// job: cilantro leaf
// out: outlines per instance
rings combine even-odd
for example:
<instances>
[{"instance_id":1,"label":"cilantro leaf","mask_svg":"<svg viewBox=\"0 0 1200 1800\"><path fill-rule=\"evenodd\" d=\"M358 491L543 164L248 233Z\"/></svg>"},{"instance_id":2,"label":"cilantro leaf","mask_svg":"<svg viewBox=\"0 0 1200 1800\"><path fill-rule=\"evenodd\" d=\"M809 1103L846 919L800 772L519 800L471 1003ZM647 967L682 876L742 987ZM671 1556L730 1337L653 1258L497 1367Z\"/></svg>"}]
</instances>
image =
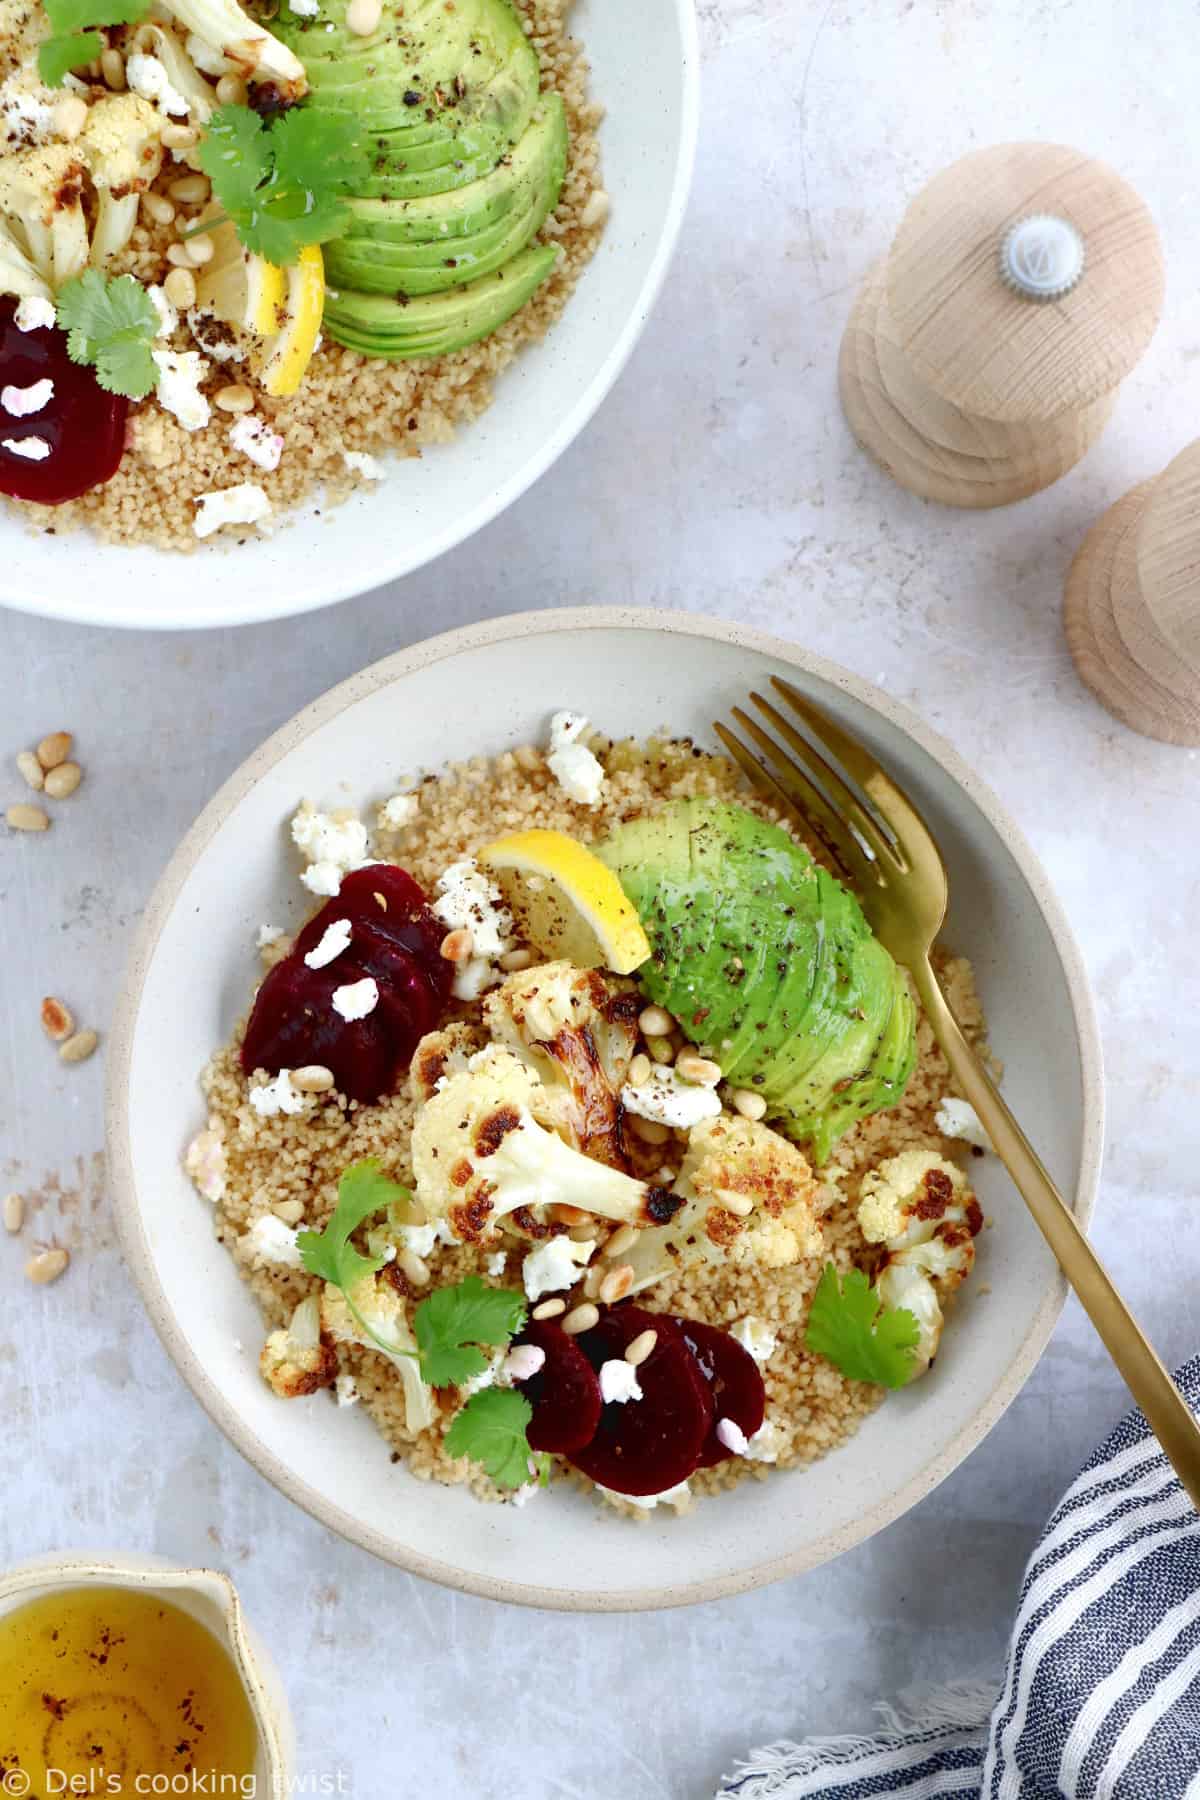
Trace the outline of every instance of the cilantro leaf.
<instances>
[{"instance_id":1,"label":"cilantro leaf","mask_svg":"<svg viewBox=\"0 0 1200 1800\"><path fill-rule=\"evenodd\" d=\"M50 37L41 44L38 51L38 68L41 79L48 88L59 88L68 73L87 64L99 56L104 48L104 40L97 30Z\"/></svg>"},{"instance_id":2,"label":"cilantro leaf","mask_svg":"<svg viewBox=\"0 0 1200 1800\"><path fill-rule=\"evenodd\" d=\"M56 297L58 324L68 332L68 354L74 362L93 366L99 385L109 392L140 399L152 391L157 382L159 373L150 349L159 328L159 317L143 286L130 274L111 279L93 268L63 284Z\"/></svg>"},{"instance_id":3,"label":"cilantro leaf","mask_svg":"<svg viewBox=\"0 0 1200 1800\"><path fill-rule=\"evenodd\" d=\"M139 22L149 13L151 0L45 0L45 9L53 29L53 36L40 46L38 54L39 72L44 83L51 87L60 87L67 73L86 64L100 54L105 45L96 27Z\"/></svg>"},{"instance_id":4,"label":"cilantro leaf","mask_svg":"<svg viewBox=\"0 0 1200 1800\"><path fill-rule=\"evenodd\" d=\"M209 178L223 217L232 222L244 247L277 264L294 263L303 247L329 240L342 234L351 215L342 198L364 179L370 160L360 141L358 128L349 113L302 107L291 108L268 126L249 106L227 105L215 109L198 152L198 161Z\"/></svg>"},{"instance_id":5,"label":"cilantro leaf","mask_svg":"<svg viewBox=\"0 0 1200 1800\"><path fill-rule=\"evenodd\" d=\"M479 1463L498 1487L513 1489L524 1486L534 1479L527 1433L532 1417L531 1403L516 1389L492 1387L475 1394L454 1418L444 1441L448 1454L455 1457L466 1456Z\"/></svg>"},{"instance_id":6,"label":"cilantro leaf","mask_svg":"<svg viewBox=\"0 0 1200 1800\"><path fill-rule=\"evenodd\" d=\"M460 1385L487 1369L487 1360L476 1346L481 1344L494 1347L504 1344L525 1324L526 1308L520 1293L488 1286L474 1274L456 1285L437 1289L416 1307L414 1319L422 1376L430 1386Z\"/></svg>"},{"instance_id":7,"label":"cilantro leaf","mask_svg":"<svg viewBox=\"0 0 1200 1800\"><path fill-rule=\"evenodd\" d=\"M805 1340L807 1348L824 1357L849 1378L895 1389L905 1386L915 1373L915 1352L920 1338L917 1318L909 1310L884 1308L863 1272L852 1268L840 1283L834 1263L826 1264L811 1305Z\"/></svg>"},{"instance_id":8,"label":"cilantro leaf","mask_svg":"<svg viewBox=\"0 0 1200 1800\"><path fill-rule=\"evenodd\" d=\"M370 1217L386 1209L396 1201L410 1199L408 1190L381 1174L378 1159L370 1158L350 1165L340 1177L336 1209L322 1232L307 1230L298 1234L297 1244L304 1266L309 1273L346 1290L353 1287L366 1276L375 1274L383 1265L383 1258L364 1257L349 1241L352 1233Z\"/></svg>"}]
</instances>

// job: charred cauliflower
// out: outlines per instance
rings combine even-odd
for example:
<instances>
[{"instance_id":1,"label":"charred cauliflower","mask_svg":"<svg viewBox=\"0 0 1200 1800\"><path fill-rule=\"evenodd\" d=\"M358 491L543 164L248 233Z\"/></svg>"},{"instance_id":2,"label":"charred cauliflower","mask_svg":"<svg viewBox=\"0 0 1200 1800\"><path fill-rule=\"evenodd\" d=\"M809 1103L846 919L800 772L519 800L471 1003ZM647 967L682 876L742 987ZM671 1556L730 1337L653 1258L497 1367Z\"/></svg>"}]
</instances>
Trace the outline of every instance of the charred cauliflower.
<instances>
[{"instance_id":1,"label":"charred cauliflower","mask_svg":"<svg viewBox=\"0 0 1200 1800\"><path fill-rule=\"evenodd\" d=\"M943 1306L972 1271L975 1255L974 1239L982 1227L982 1211L961 1170L930 1150L908 1150L883 1162L863 1179L857 1218L866 1241L883 1246L884 1256L874 1281L884 1306L909 1310L918 1321L920 1337L916 1353L917 1374L927 1370L936 1354L944 1322Z\"/></svg>"},{"instance_id":2,"label":"charred cauliflower","mask_svg":"<svg viewBox=\"0 0 1200 1800\"><path fill-rule=\"evenodd\" d=\"M338 1359L332 1343L322 1329L320 1299L313 1294L295 1308L288 1326L270 1333L260 1354L259 1365L261 1374L276 1395L286 1399L306 1396L333 1384L338 1374Z\"/></svg>"}]
</instances>

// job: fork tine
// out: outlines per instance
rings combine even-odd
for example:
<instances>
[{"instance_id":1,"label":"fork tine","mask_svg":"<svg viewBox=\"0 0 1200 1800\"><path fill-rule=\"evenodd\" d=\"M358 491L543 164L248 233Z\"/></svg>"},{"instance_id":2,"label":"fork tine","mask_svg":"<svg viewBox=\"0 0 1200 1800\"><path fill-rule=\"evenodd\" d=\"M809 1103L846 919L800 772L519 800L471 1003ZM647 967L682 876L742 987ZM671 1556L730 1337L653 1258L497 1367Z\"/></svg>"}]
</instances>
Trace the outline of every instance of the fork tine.
<instances>
[{"instance_id":1,"label":"fork tine","mask_svg":"<svg viewBox=\"0 0 1200 1800\"><path fill-rule=\"evenodd\" d=\"M842 876L859 884L880 878L824 798L801 771L788 766L789 786L761 763L731 730L718 720L713 724L716 734L751 782L784 808L798 815L806 827L813 831ZM733 708L734 716L757 740L758 733L754 722L738 708Z\"/></svg>"},{"instance_id":2,"label":"fork tine","mask_svg":"<svg viewBox=\"0 0 1200 1800\"><path fill-rule=\"evenodd\" d=\"M936 840L916 806L863 746L836 724L829 714L786 680L772 675L771 683L805 721L813 733L838 760L863 789L892 833L905 860L915 862L918 848L925 839L936 848Z\"/></svg>"},{"instance_id":3,"label":"fork tine","mask_svg":"<svg viewBox=\"0 0 1200 1800\"><path fill-rule=\"evenodd\" d=\"M806 738L801 735L765 697L753 691L750 698L789 745L800 762L821 781L842 813L844 822L863 839L871 855L894 866L903 861L897 856L894 842L875 817L865 809L856 795L837 771ZM776 759L790 760L764 733L765 742L772 744Z\"/></svg>"}]
</instances>

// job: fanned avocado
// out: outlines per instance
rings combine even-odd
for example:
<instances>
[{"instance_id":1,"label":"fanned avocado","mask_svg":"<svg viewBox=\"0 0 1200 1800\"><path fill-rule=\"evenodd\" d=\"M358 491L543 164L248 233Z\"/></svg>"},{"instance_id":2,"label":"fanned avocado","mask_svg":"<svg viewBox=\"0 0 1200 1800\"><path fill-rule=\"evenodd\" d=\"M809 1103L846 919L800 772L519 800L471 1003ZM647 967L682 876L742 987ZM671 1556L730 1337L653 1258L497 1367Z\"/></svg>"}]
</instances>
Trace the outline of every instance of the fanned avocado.
<instances>
[{"instance_id":1,"label":"fanned avocado","mask_svg":"<svg viewBox=\"0 0 1200 1800\"><path fill-rule=\"evenodd\" d=\"M493 332L525 303L554 269L559 253L555 245L534 245L521 252L499 271L467 286L402 302L384 295L345 290L330 291L323 316L325 329L334 340L365 355L393 361L449 354Z\"/></svg>"},{"instance_id":2,"label":"fanned avocado","mask_svg":"<svg viewBox=\"0 0 1200 1800\"><path fill-rule=\"evenodd\" d=\"M566 166L567 134L564 108L559 95L548 95L540 102L534 120L510 156L487 179L430 198L402 201L359 199L349 203L354 218L347 235L325 247L325 267L331 286L411 297L465 285L501 268L529 243L557 202Z\"/></svg>"},{"instance_id":3,"label":"fanned avocado","mask_svg":"<svg viewBox=\"0 0 1200 1800\"><path fill-rule=\"evenodd\" d=\"M736 806L691 799L620 827L596 852L614 870L642 920L653 948L639 976L647 996L675 1014L689 1038L704 1045L730 1079L757 1089L768 1102L768 1115L799 1141L810 1140L819 1167L838 1137L857 1120L899 1101L915 1063L915 1010L904 975L872 933L855 898L781 829Z\"/></svg>"}]
</instances>

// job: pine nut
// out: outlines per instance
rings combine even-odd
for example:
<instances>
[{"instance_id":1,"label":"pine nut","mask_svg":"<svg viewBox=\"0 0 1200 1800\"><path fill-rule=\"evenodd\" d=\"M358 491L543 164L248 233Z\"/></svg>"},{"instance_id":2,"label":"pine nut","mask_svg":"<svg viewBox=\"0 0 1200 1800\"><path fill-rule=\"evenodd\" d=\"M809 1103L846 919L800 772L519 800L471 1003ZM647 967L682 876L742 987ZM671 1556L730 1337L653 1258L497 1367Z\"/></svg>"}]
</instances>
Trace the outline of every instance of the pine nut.
<instances>
[{"instance_id":1,"label":"pine nut","mask_svg":"<svg viewBox=\"0 0 1200 1800\"><path fill-rule=\"evenodd\" d=\"M335 1078L331 1070L322 1065L306 1065L291 1072L289 1077L292 1087L301 1092L317 1093L329 1091L334 1085Z\"/></svg>"},{"instance_id":2,"label":"pine nut","mask_svg":"<svg viewBox=\"0 0 1200 1800\"><path fill-rule=\"evenodd\" d=\"M245 105L248 97L248 90L246 81L238 75L230 73L222 76L218 81L216 89L216 98L221 105Z\"/></svg>"},{"instance_id":3,"label":"pine nut","mask_svg":"<svg viewBox=\"0 0 1200 1800\"><path fill-rule=\"evenodd\" d=\"M70 1064L79 1063L89 1058L98 1046L98 1035L94 1030L86 1029L75 1033L62 1044L59 1051L60 1060Z\"/></svg>"},{"instance_id":4,"label":"pine nut","mask_svg":"<svg viewBox=\"0 0 1200 1800\"><path fill-rule=\"evenodd\" d=\"M626 1224L617 1228L607 1240L604 1250L605 1257L619 1257L632 1248L638 1238L638 1230L631 1225Z\"/></svg>"},{"instance_id":5,"label":"pine nut","mask_svg":"<svg viewBox=\"0 0 1200 1800\"><path fill-rule=\"evenodd\" d=\"M20 831L43 832L49 828L50 819L43 809L26 803L18 803L7 808L5 817L10 828Z\"/></svg>"},{"instance_id":6,"label":"pine nut","mask_svg":"<svg viewBox=\"0 0 1200 1800\"><path fill-rule=\"evenodd\" d=\"M350 0L345 15L346 29L356 36L366 37L372 35L379 27L382 10L381 0Z\"/></svg>"},{"instance_id":7,"label":"pine nut","mask_svg":"<svg viewBox=\"0 0 1200 1800\"><path fill-rule=\"evenodd\" d=\"M51 798L59 800L67 798L76 791L82 779L82 771L79 765L71 760L57 765L45 773L44 785L45 791Z\"/></svg>"},{"instance_id":8,"label":"pine nut","mask_svg":"<svg viewBox=\"0 0 1200 1800\"><path fill-rule=\"evenodd\" d=\"M196 287L194 275L187 269L177 266L170 269L163 282L163 287L166 297L176 309L185 310L196 304Z\"/></svg>"},{"instance_id":9,"label":"pine nut","mask_svg":"<svg viewBox=\"0 0 1200 1800\"><path fill-rule=\"evenodd\" d=\"M14 1235L20 1232L24 1223L25 1207L23 1196L16 1192L10 1192L5 1197L3 1203L3 1223L6 1231Z\"/></svg>"},{"instance_id":10,"label":"pine nut","mask_svg":"<svg viewBox=\"0 0 1200 1800\"><path fill-rule=\"evenodd\" d=\"M577 1335L591 1329L598 1323L600 1315L597 1306L591 1302L586 1302L576 1307L563 1318L561 1328L567 1335Z\"/></svg>"},{"instance_id":11,"label":"pine nut","mask_svg":"<svg viewBox=\"0 0 1200 1800\"><path fill-rule=\"evenodd\" d=\"M645 1038L668 1036L675 1026L675 1021L670 1013L660 1006L650 1005L641 1012L638 1019L639 1028Z\"/></svg>"},{"instance_id":12,"label":"pine nut","mask_svg":"<svg viewBox=\"0 0 1200 1800\"><path fill-rule=\"evenodd\" d=\"M573 1205L565 1203L552 1203L549 1209L551 1218L556 1222L570 1227L591 1224L591 1214Z\"/></svg>"},{"instance_id":13,"label":"pine nut","mask_svg":"<svg viewBox=\"0 0 1200 1800\"><path fill-rule=\"evenodd\" d=\"M16 757L16 766L30 788L39 792L44 786L44 771L34 752L29 750L22 750Z\"/></svg>"},{"instance_id":14,"label":"pine nut","mask_svg":"<svg viewBox=\"0 0 1200 1800\"><path fill-rule=\"evenodd\" d=\"M599 1297L604 1304L613 1305L625 1297L631 1290L635 1275L632 1265L625 1263L610 1271L601 1282L599 1289Z\"/></svg>"},{"instance_id":15,"label":"pine nut","mask_svg":"<svg viewBox=\"0 0 1200 1800\"><path fill-rule=\"evenodd\" d=\"M413 1285L422 1286L427 1285L431 1278L431 1272L425 1260L415 1252L407 1248L400 1251L397 1258L398 1265L405 1276Z\"/></svg>"},{"instance_id":16,"label":"pine nut","mask_svg":"<svg viewBox=\"0 0 1200 1800\"><path fill-rule=\"evenodd\" d=\"M632 1366L637 1367L644 1363L653 1351L658 1341L658 1332L652 1329L647 1329L634 1338L627 1347L624 1354L624 1360Z\"/></svg>"},{"instance_id":17,"label":"pine nut","mask_svg":"<svg viewBox=\"0 0 1200 1800\"><path fill-rule=\"evenodd\" d=\"M633 1114L630 1118L631 1126L636 1135L644 1142L653 1146L662 1145L669 1140L671 1133L666 1126L654 1121L644 1119Z\"/></svg>"},{"instance_id":18,"label":"pine nut","mask_svg":"<svg viewBox=\"0 0 1200 1800\"><path fill-rule=\"evenodd\" d=\"M167 192L171 198L188 205L198 205L208 200L210 196L210 184L207 176L197 173L191 173L185 176L179 177L168 184Z\"/></svg>"},{"instance_id":19,"label":"pine nut","mask_svg":"<svg viewBox=\"0 0 1200 1800\"><path fill-rule=\"evenodd\" d=\"M185 245L191 264L198 267L206 264L213 259L214 247L211 237L206 235L198 235L188 239Z\"/></svg>"},{"instance_id":20,"label":"pine nut","mask_svg":"<svg viewBox=\"0 0 1200 1800\"><path fill-rule=\"evenodd\" d=\"M298 1199L290 1199L273 1203L272 1212L285 1223L296 1226L304 1217L304 1202Z\"/></svg>"},{"instance_id":21,"label":"pine nut","mask_svg":"<svg viewBox=\"0 0 1200 1800\"><path fill-rule=\"evenodd\" d=\"M584 1243L594 1241L596 1226L589 1214L587 1223L569 1228L567 1235L573 1242Z\"/></svg>"},{"instance_id":22,"label":"pine nut","mask_svg":"<svg viewBox=\"0 0 1200 1800\"><path fill-rule=\"evenodd\" d=\"M739 1217L748 1217L754 1210L754 1202L748 1197L726 1190L722 1190L719 1195L718 1202L725 1210Z\"/></svg>"},{"instance_id":23,"label":"pine nut","mask_svg":"<svg viewBox=\"0 0 1200 1800\"><path fill-rule=\"evenodd\" d=\"M544 1301L533 1308L531 1317L536 1320L544 1320L557 1317L566 1311L566 1302L560 1298L553 1298Z\"/></svg>"},{"instance_id":24,"label":"pine nut","mask_svg":"<svg viewBox=\"0 0 1200 1800\"><path fill-rule=\"evenodd\" d=\"M499 960L499 967L508 972L518 972L533 966L535 959L534 951L527 947L520 947L503 954Z\"/></svg>"},{"instance_id":25,"label":"pine nut","mask_svg":"<svg viewBox=\"0 0 1200 1800\"><path fill-rule=\"evenodd\" d=\"M162 144L169 149L190 149L198 144L198 131L193 127L173 122L163 124L160 135Z\"/></svg>"},{"instance_id":26,"label":"pine nut","mask_svg":"<svg viewBox=\"0 0 1200 1800\"><path fill-rule=\"evenodd\" d=\"M69 94L55 104L52 113L52 124L56 135L67 141L74 141L79 135L86 123L88 110L87 105L77 94Z\"/></svg>"},{"instance_id":27,"label":"pine nut","mask_svg":"<svg viewBox=\"0 0 1200 1800\"><path fill-rule=\"evenodd\" d=\"M738 1089L733 1091L731 1099L735 1111L741 1116L752 1121L762 1120L766 1112L767 1106L765 1098L754 1090Z\"/></svg>"},{"instance_id":28,"label":"pine nut","mask_svg":"<svg viewBox=\"0 0 1200 1800\"><path fill-rule=\"evenodd\" d=\"M107 47L101 52L100 63L101 73L108 87L114 91L125 91L127 84L126 72L124 59L119 51L112 47Z\"/></svg>"},{"instance_id":29,"label":"pine nut","mask_svg":"<svg viewBox=\"0 0 1200 1800\"><path fill-rule=\"evenodd\" d=\"M587 1299L594 1300L599 1296L604 1274L602 1267L596 1266L587 1270L583 1280L583 1293Z\"/></svg>"},{"instance_id":30,"label":"pine nut","mask_svg":"<svg viewBox=\"0 0 1200 1800\"><path fill-rule=\"evenodd\" d=\"M254 399L252 391L244 384L232 383L218 390L214 397L215 404L224 411L237 414L245 413L253 409Z\"/></svg>"},{"instance_id":31,"label":"pine nut","mask_svg":"<svg viewBox=\"0 0 1200 1800\"><path fill-rule=\"evenodd\" d=\"M54 1282L65 1272L70 1260L68 1252L64 1249L55 1247L43 1250L31 1257L25 1266L25 1274L33 1284L44 1285Z\"/></svg>"},{"instance_id":32,"label":"pine nut","mask_svg":"<svg viewBox=\"0 0 1200 1800\"><path fill-rule=\"evenodd\" d=\"M166 225L172 223L176 216L176 209L173 203L164 196L153 193L148 193L142 196L142 208L149 219L156 224Z\"/></svg>"},{"instance_id":33,"label":"pine nut","mask_svg":"<svg viewBox=\"0 0 1200 1800\"><path fill-rule=\"evenodd\" d=\"M472 955L474 944L472 932L467 928L461 928L452 931L445 936L440 945L440 956L455 965L467 961Z\"/></svg>"},{"instance_id":34,"label":"pine nut","mask_svg":"<svg viewBox=\"0 0 1200 1800\"><path fill-rule=\"evenodd\" d=\"M73 1035L76 1026L71 1012L60 1000L53 996L47 996L42 1001L40 1014L43 1028L54 1043L61 1043Z\"/></svg>"},{"instance_id":35,"label":"pine nut","mask_svg":"<svg viewBox=\"0 0 1200 1800\"><path fill-rule=\"evenodd\" d=\"M637 1086L643 1085L649 1078L653 1066L649 1057L640 1052L633 1057L629 1067L627 1079L630 1085Z\"/></svg>"},{"instance_id":36,"label":"pine nut","mask_svg":"<svg viewBox=\"0 0 1200 1800\"><path fill-rule=\"evenodd\" d=\"M669 1038L656 1036L647 1040L647 1049L654 1062L661 1065L667 1065L673 1062L675 1055L675 1048Z\"/></svg>"},{"instance_id":37,"label":"pine nut","mask_svg":"<svg viewBox=\"0 0 1200 1800\"><path fill-rule=\"evenodd\" d=\"M714 1088L720 1081L723 1075L718 1063L699 1056L691 1047L681 1051L675 1062L676 1072L684 1079L694 1084Z\"/></svg>"},{"instance_id":38,"label":"pine nut","mask_svg":"<svg viewBox=\"0 0 1200 1800\"><path fill-rule=\"evenodd\" d=\"M48 770L66 761L70 754L73 742L72 734L65 731L58 731L43 738L36 747L36 756L43 770Z\"/></svg>"},{"instance_id":39,"label":"pine nut","mask_svg":"<svg viewBox=\"0 0 1200 1800\"><path fill-rule=\"evenodd\" d=\"M181 241L170 243L166 251L166 259L173 269L190 270L193 266L189 246Z\"/></svg>"}]
</instances>

